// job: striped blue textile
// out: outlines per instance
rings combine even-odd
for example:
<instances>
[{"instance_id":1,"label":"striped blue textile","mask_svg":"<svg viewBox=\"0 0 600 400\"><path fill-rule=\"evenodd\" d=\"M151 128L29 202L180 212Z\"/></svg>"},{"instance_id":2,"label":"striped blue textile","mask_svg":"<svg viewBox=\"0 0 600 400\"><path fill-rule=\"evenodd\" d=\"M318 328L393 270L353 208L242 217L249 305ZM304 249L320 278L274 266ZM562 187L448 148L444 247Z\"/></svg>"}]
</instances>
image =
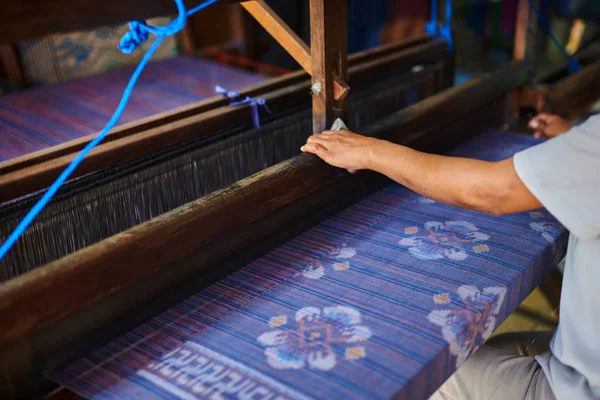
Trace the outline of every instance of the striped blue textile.
<instances>
[{"instance_id":1,"label":"striped blue textile","mask_svg":"<svg viewBox=\"0 0 600 400\"><path fill-rule=\"evenodd\" d=\"M0 97L0 162L95 133L102 129L114 112L133 71L133 67L124 67L88 77L14 93ZM264 77L224 65L190 56L178 56L150 63L142 74L119 124L133 121L167 111L215 96L214 87L219 84L226 84L232 90L239 90L247 86L264 81Z\"/></svg>"},{"instance_id":2,"label":"striped blue textile","mask_svg":"<svg viewBox=\"0 0 600 400\"><path fill-rule=\"evenodd\" d=\"M91 399L181 398L186 399L387 399L395 396L406 399L424 399L440 386L532 291L561 259L566 249L567 233L545 210L500 217L485 215L438 204L393 183L258 259L65 368L51 374L51 379ZM498 161L538 142L534 139L506 133L485 132L455 149L451 154Z\"/></svg>"}]
</instances>

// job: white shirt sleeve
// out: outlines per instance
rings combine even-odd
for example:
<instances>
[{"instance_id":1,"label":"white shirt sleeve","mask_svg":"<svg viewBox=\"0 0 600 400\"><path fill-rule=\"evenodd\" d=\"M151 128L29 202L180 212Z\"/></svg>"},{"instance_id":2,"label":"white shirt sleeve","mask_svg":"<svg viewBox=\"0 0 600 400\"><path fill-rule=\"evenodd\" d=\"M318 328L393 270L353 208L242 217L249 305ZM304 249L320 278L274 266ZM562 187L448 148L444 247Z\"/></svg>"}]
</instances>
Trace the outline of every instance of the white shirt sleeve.
<instances>
[{"instance_id":1,"label":"white shirt sleeve","mask_svg":"<svg viewBox=\"0 0 600 400\"><path fill-rule=\"evenodd\" d=\"M581 125L560 136L518 153L514 157L514 165L517 173L523 182L549 212L555 216L572 234L581 239L588 239L600 236L600 116L594 116Z\"/></svg>"}]
</instances>

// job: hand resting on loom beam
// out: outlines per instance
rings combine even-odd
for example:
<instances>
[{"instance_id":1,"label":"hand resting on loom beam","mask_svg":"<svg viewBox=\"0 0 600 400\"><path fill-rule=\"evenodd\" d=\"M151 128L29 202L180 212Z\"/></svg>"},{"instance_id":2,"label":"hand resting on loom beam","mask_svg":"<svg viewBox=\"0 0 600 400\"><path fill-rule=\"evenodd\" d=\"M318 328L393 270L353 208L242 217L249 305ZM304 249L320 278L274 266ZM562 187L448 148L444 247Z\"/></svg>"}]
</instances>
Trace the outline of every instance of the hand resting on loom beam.
<instances>
[{"instance_id":1,"label":"hand resting on loom beam","mask_svg":"<svg viewBox=\"0 0 600 400\"><path fill-rule=\"evenodd\" d=\"M382 174L420 194L433 200L454 206L496 215L539 209L542 205L520 180L515 170L512 158L499 162L493 162L428 154L386 141L358 135L348 131L326 131L322 134L311 136L301 150L315 154L333 166L344 168L353 174L356 170L369 169Z\"/></svg>"},{"instance_id":2,"label":"hand resting on loom beam","mask_svg":"<svg viewBox=\"0 0 600 400\"><path fill-rule=\"evenodd\" d=\"M437 201L454 206L496 215L508 214L542 208L541 204L523 183L516 172L512 158L499 162L491 162L427 154L382 140L358 135L348 131L326 131L319 135L313 135L308 140L302 151L316 154L331 165L346 169L352 173L362 169L369 169L380 173L422 195ZM571 125L559 116L546 114L539 114L528 123L535 131L535 136L539 138L553 138L571 129Z\"/></svg>"},{"instance_id":3,"label":"hand resting on loom beam","mask_svg":"<svg viewBox=\"0 0 600 400\"><path fill-rule=\"evenodd\" d=\"M366 137L347 131L327 131L309 138L302 151L315 154L330 164L354 172L366 168L381 173L420 194L443 203L492 214L504 214L535 210L544 206L570 232L560 306L561 311L558 329L554 334L521 332L511 335L500 335L485 343L429 400L454 399L600 399L600 349L597 338L600 334L600 314L596 311L600 302L598 261L600 254L600 131L600 116L594 116L575 128L559 117L542 114L529 122L538 137L548 139L503 161L493 162L428 154L382 140Z\"/></svg>"}]
</instances>

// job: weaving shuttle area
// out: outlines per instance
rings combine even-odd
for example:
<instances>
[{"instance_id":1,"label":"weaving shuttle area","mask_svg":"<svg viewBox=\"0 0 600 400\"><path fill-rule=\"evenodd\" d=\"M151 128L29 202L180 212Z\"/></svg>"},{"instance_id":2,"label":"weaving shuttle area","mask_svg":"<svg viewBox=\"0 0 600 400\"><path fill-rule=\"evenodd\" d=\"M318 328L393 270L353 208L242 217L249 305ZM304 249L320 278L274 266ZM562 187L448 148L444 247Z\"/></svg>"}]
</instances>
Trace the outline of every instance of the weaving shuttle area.
<instances>
[{"instance_id":1,"label":"weaving shuttle area","mask_svg":"<svg viewBox=\"0 0 600 400\"><path fill-rule=\"evenodd\" d=\"M123 67L93 76L15 93L0 97L0 162L95 133L102 129L113 112L133 71L133 67ZM226 81L231 90L238 90L247 86L264 81L264 77L227 66L189 56L182 55L150 63L144 71L119 124L130 122L215 96L215 86Z\"/></svg>"},{"instance_id":2,"label":"weaving shuttle area","mask_svg":"<svg viewBox=\"0 0 600 400\"><path fill-rule=\"evenodd\" d=\"M432 201L392 183L276 249L66 367L48 374L53 380L86 397L96 399L186 398L351 399L426 398L452 374L549 273L566 252L567 231L544 210L498 217L452 208ZM499 161L539 142L533 138L505 133L483 132L451 151L452 155Z\"/></svg>"}]
</instances>

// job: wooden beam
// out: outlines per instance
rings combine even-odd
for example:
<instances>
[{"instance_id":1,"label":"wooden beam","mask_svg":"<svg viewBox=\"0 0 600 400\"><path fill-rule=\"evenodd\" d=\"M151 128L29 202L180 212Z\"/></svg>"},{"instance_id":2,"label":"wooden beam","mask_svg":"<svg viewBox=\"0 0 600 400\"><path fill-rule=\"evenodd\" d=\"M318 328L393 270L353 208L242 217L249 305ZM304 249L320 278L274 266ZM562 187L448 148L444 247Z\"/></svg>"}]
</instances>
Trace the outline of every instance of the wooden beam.
<instances>
[{"instance_id":1,"label":"wooden beam","mask_svg":"<svg viewBox=\"0 0 600 400\"><path fill-rule=\"evenodd\" d=\"M253 1L247 1L240 4L252 15L260 24L294 59L309 75L312 74L312 68L309 47L302 40L263 0L257 0Z\"/></svg>"},{"instance_id":2,"label":"wooden beam","mask_svg":"<svg viewBox=\"0 0 600 400\"><path fill-rule=\"evenodd\" d=\"M290 55L309 75L312 75L312 62L310 48L263 0L253 0L240 3L256 20ZM339 77L334 77L334 95L335 99L340 100L346 97L349 91L348 85Z\"/></svg>"},{"instance_id":3,"label":"wooden beam","mask_svg":"<svg viewBox=\"0 0 600 400\"><path fill-rule=\"evenodd\" d=\"M347 82L347 0L310 0L311 49L312 69L313 69L311 90L313 95L313 133L319 133L329 127L337 117L345 118L347 99L335 100L334 95L334 77L339 77L343 82Z\"/></svg>"},{"instance_id":4,"label":"wooden beam","mask_svg":"<svg viewBox=\"0 0 600 400\"><path fill-rule=\"evenodd\" d=\"M538 30L538 21L537 17L533 12L530 5L529 0L517 0L519 1L518 5L516 23L514 44L513 51L513 59L517 61L522 60L528 57L535 57L539 49L539 38L537 34ZM536 7L539 7L539 0L533 0Z\"/></svg>"},{"instance_id":5,"label":"wooden beam","mask_svg":"<svg viewBox=\"0 0 600 400\"><path fill-rule=\"evenodd\" d=\"M104 141L93 150L72 176L75 177L145 155L182 141L207 134L227 124L241 123L248 119L248 111L245 107L233 108L228 107L228 100L221 97L215 97L197 103L118 127L110 133ZM71 161L75 155L96 135L92 135L11 160L0 163L0 203L46 188ZM424 40L420 39L401 45L393 45L356 54L350 57L352 79L357 82L369 81L373 75L391 68L399 69L406 68L416 64L438 61L445 56L444 51L446 44L444 40ZM259 96L265 98L270 106L275 109L298 103L298 98L309 92L310 84L305 73L301 71L249 87L242 91L243 95L254 97Z\"/></svg>"},{"instance_id":6,"label":"wooden beam","mask_svg":"<svg viewBox=\"0 0 600 400\"><path fill-rule=\"evenodd\" d=\"M56 33L64 33L125 23L131 20L147 19L161 16L177 14L175 3L171 0L121 0L117 1L97 0L60 0L46 1L13 0L3 2L0 14L0 43L8 43L12 44L45 36ZM184 0L185 6L189 9L203 2L203 0Z\"/></svg>"},{"instance_id":7,"label":"wooden beam","mask_svg":"<svg viewBox=\"0 0 600 400\"><path fill-rule=\"evenodd\" d=\"M590 106L600 99L600 60L586 67L582 71L570 76L557 84L548 92L543 107L541 111L559 114L567 118L572 118L585 113Z\"/></svg>"},{"instance_id":8,"label":"wooden beam","mask_svg":"<svg viewBox=\"0 0 600 400\"><path fill-rule=\"evenodd\" d=\"M0 63L5 72L6 78L16 83L21 87L25 86L25 79L18 52L15 46L6 44L0 44Z\"/></svg>"}]
</instances>

